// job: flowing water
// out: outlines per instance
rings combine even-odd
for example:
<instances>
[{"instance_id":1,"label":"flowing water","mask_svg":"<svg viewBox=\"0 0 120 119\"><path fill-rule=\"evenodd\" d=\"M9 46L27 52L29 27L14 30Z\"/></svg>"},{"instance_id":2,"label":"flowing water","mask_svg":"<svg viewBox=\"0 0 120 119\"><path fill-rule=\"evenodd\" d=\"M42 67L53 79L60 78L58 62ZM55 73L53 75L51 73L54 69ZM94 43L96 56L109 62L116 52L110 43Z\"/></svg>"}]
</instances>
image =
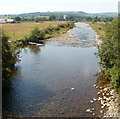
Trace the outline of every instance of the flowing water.
<instances>
[{"instance_id":1,"label":"flowing water","mask_svg":"<svg viewBox=\"0 0 120 119\"><path fill-rule=\"evenodd\" d=\"M76 40L80 48L71 46L67 47L63 45L47 43L43 46L31 45L26 46L28 47L21 48L21 52L20 54L21 58L21 62L15 64L18 68L17 74L11 77L12 86L9 92L3 95L3 115L8 116L40 116L42 117L53 116L62 117L60 116L69 117L87 117L94 116L90 113L86 113L86 109L91 108L95 108L94 114L95 113L97 117L99 114L99 103L97 102L91 105L90 101L92 98L97 96L97 89L92 86L96 83L97 76L96 78L95 74L99 72L98 61L99 60L94 54L97 50L95 43L95 39L96 33L87 25L83 23L76 23L76 28L71 29L70 31Z\"/></svg>"}]
</instances>

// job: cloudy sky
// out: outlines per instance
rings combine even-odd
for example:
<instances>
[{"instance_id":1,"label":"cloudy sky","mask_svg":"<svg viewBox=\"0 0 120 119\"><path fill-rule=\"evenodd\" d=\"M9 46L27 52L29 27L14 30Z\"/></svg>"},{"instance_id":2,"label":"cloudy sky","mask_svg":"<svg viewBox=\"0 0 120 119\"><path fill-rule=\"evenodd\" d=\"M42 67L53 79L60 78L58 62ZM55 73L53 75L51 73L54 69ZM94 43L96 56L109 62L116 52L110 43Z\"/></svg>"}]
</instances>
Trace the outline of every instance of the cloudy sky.
<instances>
[{"instance_id":1,"label":"cloudy sky","mask_svg":"<svg viewBox=\"0 0 120 119\"><path fill-rule=\"evenodd\" d=\"M118 1L120 0L1 0L0 5L0 14L15 14L24 13L33 12L50 11L84 11L90 13L107 12L117 12L118 10Z\"/></svg>"}]
</instances>

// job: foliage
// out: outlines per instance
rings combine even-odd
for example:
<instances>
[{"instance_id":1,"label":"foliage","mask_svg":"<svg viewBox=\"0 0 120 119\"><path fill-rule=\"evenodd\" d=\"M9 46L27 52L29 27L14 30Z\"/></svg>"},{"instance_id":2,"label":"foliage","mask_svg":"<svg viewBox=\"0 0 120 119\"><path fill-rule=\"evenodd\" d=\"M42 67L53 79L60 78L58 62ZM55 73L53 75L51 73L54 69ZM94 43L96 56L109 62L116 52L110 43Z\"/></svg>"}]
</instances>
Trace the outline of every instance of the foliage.
<instances>
[{"instance_id":1,"label":"foliage","mask_svg":"<svg viewBox=\"0 0 120 119\"><path fill-rule=\"evenodd\" d=\"M19 17L15 17L15 19L14 17L15 21L21 21L21 18Z\"/></svg>"},{"instance_id":2,"label":"foliage","mask_svg":"<svg viewBox=\"0 0 120 119\"><path fill-rule=\"evenodd\" d=\"M49 15L49 20L52 21L54 21L56 18L56 16L52 15L50 17Z\"/></svg>"},{"instance_id":3,"label":"foliage","mask_svg":"<svg viewBox=\"0 0 120 119\"><path fill-rule=\"evenodd\" d=\"M36 27L36 28L33 29L30 34L27 40L27 41L38 42L40 41L38 40L44 40L45 38L44 39L45 34L44 30L40 30L40 29Z\"/></svg>"},{"instance_id":4,"label":"foliage","mask_svg":"<svg viewBox=\"0 0 120 119\"><path fill-rule=\"evenodd\" d=\"M5 33L1 34L1 36L0 36L2 40L2 75L3 87L9 87L9 82L8 78L9 78L12 71L15 67L15 63L17 62L19 54L19 51L16 51L15 53L15 49L10 47L10 44L8 42L9 37L5 35Z\"/></svg>"},{"instance_id":5,"label":"foliage","mask_svg":"<svg viewBox=\"0 0 120 119\"><path fill-rule=\"evenodd\" d=\"M120 88L120 67L119 62L120 58L119 54L120 50L120 41L117 39L120 39L120 33L119 35L118 30L120 30L120 24L118 24L118 20L117 18L113 20L112 23L107 24L106 32L106 36L107 37L103 38L103 42L99 48L98 55L100 58L100 66L102 73L107 77L105 78L109 79L114 88L116 88L118 91Z\"/></svg>"},{"instance_id":6,"label":"foliage","mask_svg":"<svg viewBox=\"0 0 120 119\"><path fill-rule=\"evenodd\" d=\"M110 21L111 22L113 18L114 17L102 17L98 16L100 17L96 16L95 17L93 16L82 16L68 15L67 15L65 20L63 16L65 15L51 15L44 17L45 16L41 17L37 17L39 16L35 17L31 16L32 17L21 17L21 21L34 21L38 22L45 21L76 21L74 20L81 21L88 21L99 22L97 21L102 22L106 22Z\"/></svg>"}]
</instances>

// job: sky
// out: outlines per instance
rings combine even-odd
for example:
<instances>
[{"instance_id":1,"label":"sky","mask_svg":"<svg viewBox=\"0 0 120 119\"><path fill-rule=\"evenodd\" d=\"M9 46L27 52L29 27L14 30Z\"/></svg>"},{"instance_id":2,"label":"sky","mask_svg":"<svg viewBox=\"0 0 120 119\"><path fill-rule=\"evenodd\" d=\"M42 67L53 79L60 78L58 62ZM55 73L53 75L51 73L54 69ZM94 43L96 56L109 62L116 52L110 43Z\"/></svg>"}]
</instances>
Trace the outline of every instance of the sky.
<instances>
[{"instance_id":1,"label":"sky","mask_svg":"<svg viewBox=\"0 0 120 119\"><path fill-rule=\"evenodd\" d=\"M0 14L17 14L33 12L38 12L55 11L83 11L88 13L92 13L109 12L118 12L118 4L119 0L1 0L0 3Z\"/></svg>"}]
</instances>

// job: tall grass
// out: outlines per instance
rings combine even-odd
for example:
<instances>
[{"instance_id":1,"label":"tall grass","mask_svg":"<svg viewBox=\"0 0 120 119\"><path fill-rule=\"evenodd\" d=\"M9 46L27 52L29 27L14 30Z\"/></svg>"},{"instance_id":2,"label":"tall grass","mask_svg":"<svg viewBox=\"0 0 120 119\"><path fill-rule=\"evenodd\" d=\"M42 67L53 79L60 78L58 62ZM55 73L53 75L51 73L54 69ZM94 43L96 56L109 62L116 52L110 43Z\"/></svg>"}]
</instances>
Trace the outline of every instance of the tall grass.
<instances>
[{"instance_id":1,"label":"tall grass","mask_svg":"<svg viewBox=\"0 0 120 119\"><path fill-rule=\"evenodd\" d=\"M14 40L23 39L25 35L29 34L33 28L34 29L36 27L40 28L41 29L45 29L49 27L57 27L57 25L64 24L67 22L65 21L47 21L45 22L38 22L40 23L32 22L26 22L15 24L4 24L2 25L3 29L8 36L10 36L10 39L8 40Z\"/></svg>"}]
</instances>

